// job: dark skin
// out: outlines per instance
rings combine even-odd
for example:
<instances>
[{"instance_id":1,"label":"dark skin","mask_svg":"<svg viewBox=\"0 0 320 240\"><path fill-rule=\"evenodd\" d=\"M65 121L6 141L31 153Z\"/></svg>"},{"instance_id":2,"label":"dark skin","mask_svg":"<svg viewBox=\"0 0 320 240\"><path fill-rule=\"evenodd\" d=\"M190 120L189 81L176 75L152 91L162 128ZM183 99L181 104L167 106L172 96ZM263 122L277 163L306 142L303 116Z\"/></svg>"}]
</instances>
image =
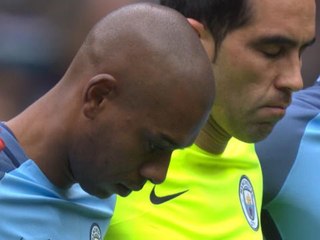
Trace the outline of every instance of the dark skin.
<instances>
[{"instance_id":1,"label":"dark skin","mask_svg":"<svg viewBox=\"0 0 320 240\"><path fill-rule=\"evenodd\" d=\"M155 5L139 4L121 9L109 15L96 25L90 33L63 78L53 89L15 118L7 122L30 158L34 160L50 181L60 188L67 188L77 181L84 190L93 195L103 198L115 193L126 196L133 190L140 190L148 179L157 184L164 180L172 151L192 144L208 116L213 102L214 83L209 61L195 33L182 16L171 10ZM122 24L125 20L129 24Z\"/></svg>"}]
</instances>

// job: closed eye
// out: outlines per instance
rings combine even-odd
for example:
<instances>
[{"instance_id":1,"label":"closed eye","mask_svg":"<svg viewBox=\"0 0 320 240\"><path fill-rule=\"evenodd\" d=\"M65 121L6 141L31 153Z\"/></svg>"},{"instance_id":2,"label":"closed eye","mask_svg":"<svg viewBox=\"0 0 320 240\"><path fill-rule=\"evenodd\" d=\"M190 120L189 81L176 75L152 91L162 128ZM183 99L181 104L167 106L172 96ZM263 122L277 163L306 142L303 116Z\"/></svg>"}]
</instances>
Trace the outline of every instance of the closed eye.
<instances>
[{"instance_id":1,"label":"closed eye","mask_svg":"<svg viewBox=\"0 0 320 240\"><path fill-rule=\"evenodd\" d=\"M268 58L276 58L281 56L285 54L290 49L297 48L299 47L299 55L301 56L301 54L305 48L311 45L315 42L315 38L312 39L306 42L300 46L300 48L298 42L286 37L275 35L273 36L262 37L254 41L249 43L249 46L257 50L262 53L262 54Z\"/></svg>"},{"instance_id":2,"label":"closed eye","mask_svg":"<svg viewBox=\"0 0 320 240\"><path fill-rule=\"evenodd\" d=\"M269 45L271 46L267 46L261 47L261 50L260 50L266 57L271 58L276 58L284 54L285 51L283 47L281 46Z\"/></svg>"},{"instance_id":3,"label":"closed eye","mask_svg":"<svg viewBox=\"0 0 320 240\"><path fill-rule=\"evenodd\" d=\"M183 145L180 145L175 142L171 137L165 134L159 133L161 134L153 134L147 133L145 137L146 137L146 151L150 153L157 152L171 152L177 149L184 147Z\"/></svg>"},{"instance_id":4,"label":"closed eye","mask_svg":"<svg viewBox=\"0 0 320 240\"><path fill-rule=\"evenodd\" d=\"M167 146L162 145L158 144L153 141L149 141L148 147L148 151L151 153L159 151L169 151L171 150L171 146L170 148Z\"/></svg>"},{"instance_id":5,"label":"closed eye","mask_svg":"<svg viewBox=\"0 0 320 240\"><path fill-rule=\"evenodd\" d=\"M158 146L154 143L155 142L149 141L148 148L148 152L152 153L158 150Z\"/></svg>"}]
</instances>

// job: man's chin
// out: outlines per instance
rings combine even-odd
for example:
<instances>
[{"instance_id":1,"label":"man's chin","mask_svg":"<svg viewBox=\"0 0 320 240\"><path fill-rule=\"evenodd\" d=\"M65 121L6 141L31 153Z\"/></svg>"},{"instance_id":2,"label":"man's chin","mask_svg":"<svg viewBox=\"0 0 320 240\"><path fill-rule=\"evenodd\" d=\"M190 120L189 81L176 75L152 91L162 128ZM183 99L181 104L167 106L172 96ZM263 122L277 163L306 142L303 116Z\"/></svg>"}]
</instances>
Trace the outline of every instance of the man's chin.
<instances>
[{"instance_id":1,"label":"man's chin","mask_svg":"<svg viewBox=\"0 0 320 240\"><path fill-rule=\"evenodd\" d=\"M110 197L115 194L113 191L107 190L106 189L102 190L95 189L95 191L94 191L91 189L87 189L83 187L81 188L87 193L91 195L101 199L105 199Z\"/></svg>"},{"instance_id":2,"label":"man's chin","mask_svg":"<svg viewBox=\"0 0 320 240\"><path fill-rule=\"evenodd\" d=\"M132 190L128 188L121 184L118 184L116 190L115 194L116 192L116 194L121 196L122 197L127 197L132 191Z\"/></svg>"}]
</instances>

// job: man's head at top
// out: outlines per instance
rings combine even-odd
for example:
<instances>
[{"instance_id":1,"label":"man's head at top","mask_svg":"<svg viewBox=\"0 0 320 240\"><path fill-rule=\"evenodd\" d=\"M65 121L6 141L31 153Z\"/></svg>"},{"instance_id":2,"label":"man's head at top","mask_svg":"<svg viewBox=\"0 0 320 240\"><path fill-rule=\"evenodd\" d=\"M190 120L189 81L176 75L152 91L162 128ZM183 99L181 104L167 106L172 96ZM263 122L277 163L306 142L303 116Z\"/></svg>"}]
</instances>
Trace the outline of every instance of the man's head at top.
<instances>
[{"instance_id":1,"label":"man's head at top","mask_svg":"<svg viewBox=\"0 0 320 240\"><path fill-rule=\"evenodd\" d=\"M251 12L249 7L248 0L240 0L236 1L230 0L225 1L213 0L201 0L197 1L187 0L159 0L162 5L170 7L178 11L188 18L196 20L203 24L203 26L212 36L214 40L215 49L219 49L220 44L228 33L247 24L251 18Z\"/></svg>"},{"instance_id":2,"label":"man's head at top","mask_svg":"<svg viewBox=\"0 0 320 240\"><path fill-rule=\"evenodd\" d=\"M281 0L277 1L269 0L201 0L197 1L189 0L161 0L161 4L174 8L186 16L191 24L196 30L211 60L216 83L216 99L212 111L211 122L222 135L233 136L247 142L254 142L265 138L271 131L276 122L283 117L286 108L291 100L291 93L302 88L303 84L300 72L301 66L301 54L305 48L313 42L315 37L315 0L302 1L298 0Z\"/></svg>"},{"instance_id":3,"label":"man's head at top","mask_svg":"<svg viewBox=\"0 0 320 240\"><path fill-rule=\"evenodd\" d=\"M68 165L71 173L69 178L80 183L84 190L102 198L115 193L125 196L133 190L140 190L147 179L159 184L164 180L172 151L190 145L195 139L210 113L214 96L214 84L210 62L195 32L184 17L172 9L151 4L133 4L110 13L92 29L63 78L42 102L49 103L54 101L61 111L58 117L64 120L64 129L68 129L67 146Z\"/></svg>"}]
</instances>

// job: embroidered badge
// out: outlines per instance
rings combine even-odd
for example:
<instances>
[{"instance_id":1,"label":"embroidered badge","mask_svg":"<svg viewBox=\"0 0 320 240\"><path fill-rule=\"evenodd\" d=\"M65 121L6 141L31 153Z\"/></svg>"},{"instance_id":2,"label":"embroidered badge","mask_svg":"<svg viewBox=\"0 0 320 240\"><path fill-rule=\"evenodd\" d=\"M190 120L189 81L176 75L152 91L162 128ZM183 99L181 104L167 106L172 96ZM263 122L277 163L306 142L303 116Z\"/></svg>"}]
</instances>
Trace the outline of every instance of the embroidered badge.
<instances>
[{"instance_id":1,"label":"embroidered badge","mask_svg":"<svg viewBox=\"0 0 320 240\"><path fill-rule=\"evenodd\" d=\"M101 231L99 225L95 223L93 223L90 230L90 240L100 240L102 239L101 235Z\"/></svg>"},{"instance_id":2,"label":"embroidered badge","mask_svg":"<svg viewBox=\"0 0 320 240\"><path fill-rule=\"evenodd\" d=\"M4 142L0 137L0 153L5 147L5 143Z\"/></svg>"},{"instance_id":3,"label":"embroidered badge","mask_svg":"<svg viewBox=\"0 0 320 240\"><path fill-rule=\"evenodd\" d=\"M257 231L259 227L259 222L256 204L254 192L252 185L250 181L247 176L242 176L240 180L239 187L239 196L242 209L247 220L249 224L253 230Z\"/></svg>"}]
</instances>

